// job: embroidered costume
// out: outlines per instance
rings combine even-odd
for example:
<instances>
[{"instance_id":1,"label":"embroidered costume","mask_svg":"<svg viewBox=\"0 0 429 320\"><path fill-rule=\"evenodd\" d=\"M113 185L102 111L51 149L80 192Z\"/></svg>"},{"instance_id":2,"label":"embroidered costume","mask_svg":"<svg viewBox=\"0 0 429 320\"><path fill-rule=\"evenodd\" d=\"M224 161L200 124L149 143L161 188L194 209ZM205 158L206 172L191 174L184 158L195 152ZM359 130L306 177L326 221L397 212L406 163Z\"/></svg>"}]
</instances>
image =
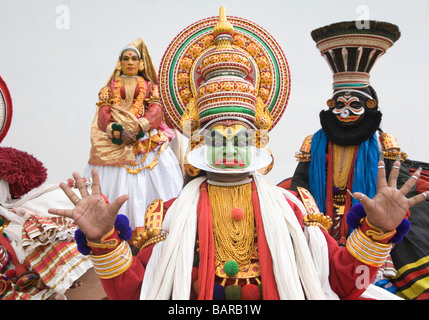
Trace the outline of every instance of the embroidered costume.
<instances>
[{"instance_id":1,"label":"embroidered costume","mask_svg":"<svg viewBox=\"0 0 429 320\"><path fill-rule=\"evenodd\" d=\"M373 278L390 251L390 234L373 239L374 231L363 218L346 248L340 248L337 243L324 229L329 227L330 221L319 212L309 196L307 203L308 209L290 192L273 185L260 176L272 166L272 156L267 149L268 133L276 124L285 108L289 93L289 72L286 59L274 39L263 29L251 22L235 17L227 17L222 7L219 17L202 20L186 28L170 45L161 63L161 95L167 115L175 127L189 137L187 173L192 176L177 198L167 202L153 202L147 212L146 231L138 238L141 249L137 256L131 256L129 247L115 228L105 235L100 243L88 243L95 268L110 299L327 299L373 297L372 286L367 289L356 285L358 266L365 266ZM244 180L230 182L215 178L243 174Z\"/></svg>"},{"instance_id":2,"label":"embroidered costume","mask_svg":"<svg viewBox=\"0 0 429 320\"><path fill-rule=\"evenodd\" d=\"M121 210L129 219L133 229L140 228L144 226L144 218L143 213L150 202L158 198L167 200L177 196L182 186L182 173L176 157L169 144L176 134L164 123L162 110L157 83L157 74L151 58L144 42L138 39L122 50L120 60L124 52L135 52L136 56L140 61L139 72L134 76L128 76L121 70L120 61L105 87L100 90L97 111L91 127L91 146L90 157L84 176L91 177L91 168L97 168L101 177L103 192L108 199L114 199L123 194L130 194L131 200ZM130 131L137 140L133 143L127 144L122 142L124 130Z\"/></svg>"},{"instance_id":3,"label":"embroidered costume","mask_svg":"<svg viewBox=\"0 0 429 320\"><path fill-rule=\"evenodd\" d=\"M57 296L62 298L71 285L93 266L88 257L80 253L74 240L74 233L77 228L72 219L52 215L47 212L49 207L53 206L74 207L70 201L61 190L57 184L46 185L47 170L41 162L28 153L9 147L0 147L0 161L2 165L0 171L0 300L44 300Z\"/></svg>"},{"instance_id":4,"label":"embroidered costume","mask_svg":"<svg viewBox=\"0 0 429 320\"><path fill-rule=\"evenodd\" d=\"M382 115L379 109L379 102L376 92L369 83L370 72L375 63L400 37L398 26L385 22L370 21L370 29L359 29L354 21L337 23L314 30L311 35L322 55L326 60L333 73L333 96L327 101L328 109L320 112L321 129L306 138L296 156L299 162L291 182L291 189L297 191L297 186L310 190L320 210L332 219L333 224L329 232L341 245L345 245L347 239L352 231L347 222L347 216L353 205L357 205L358 200L354 199L348 191L361 192L372 198L377 191L377 168L379 159L384 159L388 174L397 158L402 162L397 185L402 186L412 174L411 168L416 166L401 149L396 138L392 134L382 131L380 126ZM393 264L390 256L386 262L385 272L380 272L374 282L395 293L397 289L385 279L404 278L399 274L408 272L404 268L398 274L393 265L399 270L407 263L427 256L429 250L422 254L413 255L415 260L404 257L411 255L405 251L415 252L417 248L406 241L402 241L396 245L392 252ZM409 218L412 225L419 220L422 224L422 210L427 212L428 200L413 207ZM402 297L414 298L427 289L422 286L410 295L401 289L399 293ZM405 236L415 239L414 231ZM417 195L414 189L408 196ZM423 233L418 239L423 240Z\"/></svg>"}]
</instances>

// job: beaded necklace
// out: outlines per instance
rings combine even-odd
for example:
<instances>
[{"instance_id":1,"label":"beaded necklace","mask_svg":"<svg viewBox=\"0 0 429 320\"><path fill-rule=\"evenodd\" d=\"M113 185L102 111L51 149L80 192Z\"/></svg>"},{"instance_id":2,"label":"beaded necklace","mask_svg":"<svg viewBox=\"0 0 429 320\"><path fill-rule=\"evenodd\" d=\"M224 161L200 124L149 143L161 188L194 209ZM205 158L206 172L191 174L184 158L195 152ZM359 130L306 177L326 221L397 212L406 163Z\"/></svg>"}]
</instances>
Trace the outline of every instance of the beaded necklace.
<instances>
[{"instance_id":1,"label":"beaded necklace","mask_svg":"<svg viewBox=\"0 0 429 320\"><path fill-rule=\"evenodd\" d=\"M342 146L335 144L333 146L333 161L334 159L333 168L333 179L334 185L342 190L346 187L348 178L352 163L356 146L353 145L349 146Z\"/></svg>"},{"instance_id":2,"label":"beaded necklace","mask_svg":"<svg viewBox=\"0 0 429 320\"><path fill-rule=\"evenodd\" d=\"M246 180L245 184L227 187L208 184L208 190L212 212L213 232L214 243L215 249L216 265L222 265L231 260L235 261L240 269L249 265L253 254L255 232L253 206L251 199L251 195L252 191L250 181ZM239 208L245 213L240 219L234 218L233 210Z\"/></svg>"}]
</instances>

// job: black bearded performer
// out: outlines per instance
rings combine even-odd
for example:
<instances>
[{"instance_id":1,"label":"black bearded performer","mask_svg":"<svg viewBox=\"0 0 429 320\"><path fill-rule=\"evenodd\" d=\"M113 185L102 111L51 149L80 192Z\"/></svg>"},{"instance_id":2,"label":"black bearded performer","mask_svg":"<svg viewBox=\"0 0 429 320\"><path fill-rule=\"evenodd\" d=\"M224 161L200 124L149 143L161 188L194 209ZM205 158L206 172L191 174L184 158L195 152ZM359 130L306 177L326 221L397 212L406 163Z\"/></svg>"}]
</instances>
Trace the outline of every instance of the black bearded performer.
<instances>
[{"instance_id":1,"label":"black bearded performer","mask_svg":"<svg viewBox=\"0 0 429 320\"><path fill-rule=\"evenodd\" d=\"M354 21L333 24L314 30L311 35L322 55L328 63L333 73L333 96L327 101L328 109L320 112L321 129L313 135L307 137L297 155L299 162L289 187L296 192L299 187L308 188L315 199L320 210L334 221L329 233L343 246L346 240L353 228L347 222L351 213L358 215L359 208L358 201L347 191L362 192L371 197L377 192L376 183L378 160L384 158L387 172L390 172L396 159L402 162L398 179L398 187L402 186L416 169L422 170L420 179L407 196L413 196L427 188L429 164L410 160L400 147L394 136L381 130L380 125L382 116L376 92L369 82L370 72L375 63L400 37L398 26L384 22L370 21L370 29L359 29ZM397 243L391 253L394 267L389 257L374 281L379 285L405 298L413 299L427 295L429 290L429 235L423 228L429 224L429 201L424 201L411 209L409 219L399 227L404 234L411 229L402 241ZM385 278L390 278L397 288L393 287Z\"/></svg>"}]
</instances>

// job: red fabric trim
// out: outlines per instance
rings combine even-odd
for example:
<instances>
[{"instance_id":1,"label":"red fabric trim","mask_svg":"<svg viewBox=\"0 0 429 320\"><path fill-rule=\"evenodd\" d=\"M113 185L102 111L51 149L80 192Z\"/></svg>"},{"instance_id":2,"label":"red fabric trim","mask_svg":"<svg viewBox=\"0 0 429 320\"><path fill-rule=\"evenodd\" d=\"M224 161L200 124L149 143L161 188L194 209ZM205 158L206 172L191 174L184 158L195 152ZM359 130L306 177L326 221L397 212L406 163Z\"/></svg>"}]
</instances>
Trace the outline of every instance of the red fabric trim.
<instances>
[{"instance_id":1,"label":"red fabric trim","mask_svg":"<svg viewBox=\"0 0 429 320\"><path fill-rule=\"evenodd\" d=\"M97 124L100 130L104 132L106 131L107 127L110 123L115 122L110 112L111 105L104 105L104 106L100 106L98 113L98 115Z\"/></svg>"},{"instance_id":2,"label":"red fabric trim","mask_svg":"<svg viewBox=\"0 0 429 320\"><path fill-rule=\"evenodd\" d=\"M392 280L393 284L398 288L399 288L413 282L422 275L429 274L429 267L427 267L413 272L412 272L399 281Z\"/></svg>"},{"instance_id":3,"label":"red fabric trim","mask_svg":"<svg viewBox=\"0 0 429 320\"><path fill-rule=\"evenodd\" d=\"M11 260L14 265L16 265L20 262L19 261L15 252L10 242L4 236L0 234L0 245L2 245L11 256Z\"/></svg>"},{"instance_id":4,"label":"red fabric trim","mask_svg":"<svg viewBox=\"0 0 429 320\"><path fill-rule=\"evenodd\" d=\"M89 246L91 249L91 254L96 255L101 255L106 254L116 249L118 247L110 248L94 247L90 245ZM108 236L106 238L102 237L102 243L106 243L115 241L116 240L118 245L120 244L122 240L120 238L116 229L114 229L112 233Z\"/></svg>"},{"instance_id":5,"label":"red fabric trim","mask_svg":"<svg viewBox=\"0 0 429 320\"><path fill-rule=\"evenodd\" d=\"M417 180L416 187L416 191L419 193L429 191L429 170L422 170L420 174L420 178ZM411 168L410 170L409 168L410 174L415 174L413 173L417 170L413 168Z\"/></svg>"},{"instance_id":6,"label":"red fabric trim","mask_svg":"<svg viewBox=\"0 0 429 320\"><path fill-rule=\"evenodd\" d=\"M333 215L333 145L331 141L329 141L328 146L328 153L327 160L328 162L326 180L326 210L325 215L329 216L332 220L334 218Z\"/></svg>"},{"instance_id":7,"label":"red fabric trim","mask_svg":"<svg viewBox=\"0 0 429 320\"><path fill-rule=\"evenodd\" d=\"M158 104L150 104L146 111L144 116L142 116L148 120L150 125L150 129L156 129L160 126L162 119L163 121L163 116L161 106Z\"/></svg>"},{"instance_id":8,"label":"red fabric trim","mask_svg":"<svg viewBox=\"0 0 429 320\"><path fill-rule=\"evenodd\" d=\"M207 182L203 182L200 188L200 197L197 208L199 251L200 257L198 275L198 300L213 300L213 292L215 280L215 263L214 242L213 237L212 216L207 188Z\"/></svg>"},{"instance_id":9,"label":"red fabric trim","mask_svg":"<svg viewBox=\"0 0 429 320\"><path fill-rule=\"evenodd\" d=\"M346 199L345 203L344 214L341 223L341 229L340 233L342 242L343 244L347 238L349 234L349 229L346 220L347 213L350 211L352 204L352 198L350 194L346 192ZM359 146L355 149L355 150L349 173L347 185L348 190L353 190L353 184L354 170L354 166Z\"/></svg>"}]
</instances>

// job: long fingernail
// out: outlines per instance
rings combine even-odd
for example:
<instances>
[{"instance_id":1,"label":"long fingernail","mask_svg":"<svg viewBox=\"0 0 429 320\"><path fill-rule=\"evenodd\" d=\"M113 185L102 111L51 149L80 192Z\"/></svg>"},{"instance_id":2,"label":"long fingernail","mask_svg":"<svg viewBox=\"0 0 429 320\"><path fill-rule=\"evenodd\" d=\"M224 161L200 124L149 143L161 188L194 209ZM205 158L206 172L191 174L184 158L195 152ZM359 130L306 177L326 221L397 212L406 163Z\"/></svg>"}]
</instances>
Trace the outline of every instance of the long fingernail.
<instances>
[{"instance_id":1,"label":"long fingernail","mask_svg":"<svg viewBox=\"0 0 429 320\"><path fill-rule=\"evenodd\" d=\"M402 155L398 155L396 159L396 161L400 161L402 157L400 156Z\"/></svg>"},{"instance_id":2,"label":"long fingernail","mask_svg":"<svg viewBox=\"0 0 429 320\"><path fill-rule=\"evenodd\" d=\"M379 161L383 161L384 163L384 153L382 152L380 152L379 157Z\"/></svg>"},{"instance_id":3,"label":"long fingernail","mask_svg":"<svg viewBox=\"0 0 429 320\"><path fill-rule=\"evenodd\" d=\"M346 189L348 193L349 193L352 198L356 199L353 194L349 189Z\"/></svg>"},{"instance_id":4,"label":"long fingernail","mask_svg":"<svg viewBox=\"0 0 429 320\"><path fill-rule=\"evenodd\" d=\"M422 170L422 167L420 167L416 170L417 171L415 172L420 174Z\"/></svg>"}]
</instances>

